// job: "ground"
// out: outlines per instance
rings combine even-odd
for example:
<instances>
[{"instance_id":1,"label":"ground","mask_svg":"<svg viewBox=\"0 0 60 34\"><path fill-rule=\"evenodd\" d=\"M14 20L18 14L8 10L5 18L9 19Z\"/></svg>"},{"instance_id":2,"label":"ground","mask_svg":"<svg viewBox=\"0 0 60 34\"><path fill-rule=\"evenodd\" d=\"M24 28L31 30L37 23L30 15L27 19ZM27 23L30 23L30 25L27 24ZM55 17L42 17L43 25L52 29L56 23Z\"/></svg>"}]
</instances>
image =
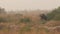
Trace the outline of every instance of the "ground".
<instances>
[{"instance_id":1,"label":"ground","mask_svg":"<svg viewBox=\"0 0 60 34\"><path fill-rule=\"evenodd\" d=\"M0 15L0 19L2 17L2 18L6 18L10 20L6 22L0 22L0 34L60 34L60 21L54 21L54 20L48 21L45 24L42 24L40 23L40 17L34 16L33 15L30 15L31 16L27 15L27 16L16 16L15 14L12 14L12 15L10 14L10 15L8 15L6 14L6 15L3 14L3 15ZM30 18L31 20L30 22L24 23L24 22L20 22L20 19L23 18L27 17ZM3 16L4 15L4 16ZM10 19L9 18L10 18ZM10 21L11 20L11 21Z\"/></svg>"}]
</instances>

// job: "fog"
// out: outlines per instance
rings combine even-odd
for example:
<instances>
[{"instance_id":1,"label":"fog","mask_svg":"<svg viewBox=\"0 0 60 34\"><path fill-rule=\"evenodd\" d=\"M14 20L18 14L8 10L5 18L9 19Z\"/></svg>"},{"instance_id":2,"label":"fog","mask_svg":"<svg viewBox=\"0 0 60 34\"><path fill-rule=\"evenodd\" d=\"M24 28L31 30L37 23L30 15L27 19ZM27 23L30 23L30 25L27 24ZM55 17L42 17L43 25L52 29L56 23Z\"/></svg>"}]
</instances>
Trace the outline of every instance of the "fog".
<instances>
[{"instance_id":1,"label":"fog","mask_svg":"<svg viewBox=\"0 0 60 34\"><path fill-rule=\"evenodd\" d=\"M44 10L50 10L58 7L59 5L60 7L60 0L0 0L0 7L2 7L6 9L7 10L26 10L24 9L31 10L39 9Z\"/></svg>"}]
</instances>

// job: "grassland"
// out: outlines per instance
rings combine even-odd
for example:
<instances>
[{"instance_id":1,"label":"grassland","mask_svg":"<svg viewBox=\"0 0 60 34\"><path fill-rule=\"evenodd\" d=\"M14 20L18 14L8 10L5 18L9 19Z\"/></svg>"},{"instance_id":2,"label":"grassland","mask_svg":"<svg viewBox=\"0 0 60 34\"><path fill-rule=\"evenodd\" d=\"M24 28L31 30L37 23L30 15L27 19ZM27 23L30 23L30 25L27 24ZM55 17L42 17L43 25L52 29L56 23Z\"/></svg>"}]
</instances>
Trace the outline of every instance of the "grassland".
<instances>
[{"instance_id":1,"label":"grassland","mask_svg":"<svg viewBox=\"0 0 60 34\"><path fill-rule=\"evenodd\" d=\"M59 16L60 14L58 10L59 8L55 10L54 10L52 12L47 14L47 15L49 18L48 18L48 21L46 21L44 23L42 23L43 21L42 22L39 16L41 14L39 12L36 12L34 13L34 11L33 12L27 13L26 14L11 14L11 13L10 14L4 14L4 13L0 14L0 34L60 34L60 16ZM57 11L56 10L57 10ZM57 12L58 11L58 12ZM45 13L46 13L46 12Z\"/></svg>"}]
</instances>

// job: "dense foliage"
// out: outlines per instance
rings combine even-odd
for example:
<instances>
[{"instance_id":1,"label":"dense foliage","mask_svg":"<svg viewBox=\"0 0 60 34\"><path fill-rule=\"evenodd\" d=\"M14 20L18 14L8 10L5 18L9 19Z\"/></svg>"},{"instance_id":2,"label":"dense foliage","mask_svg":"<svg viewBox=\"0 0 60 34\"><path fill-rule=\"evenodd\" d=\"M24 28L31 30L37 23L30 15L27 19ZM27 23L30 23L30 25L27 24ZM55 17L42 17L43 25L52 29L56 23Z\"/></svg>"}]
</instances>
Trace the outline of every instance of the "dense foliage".
<instances>
[{"instance_id":1,"label":"dense foliage","mask_svg":"<svg viewBox=\"0 0 60 34\"><path fill-rule=\"evenodd\" d=\"M47 14L48 18L48 20L60 20L60 7L57 8L53 10L52 11L52 12Z\"/></svg>"}]
</instances>

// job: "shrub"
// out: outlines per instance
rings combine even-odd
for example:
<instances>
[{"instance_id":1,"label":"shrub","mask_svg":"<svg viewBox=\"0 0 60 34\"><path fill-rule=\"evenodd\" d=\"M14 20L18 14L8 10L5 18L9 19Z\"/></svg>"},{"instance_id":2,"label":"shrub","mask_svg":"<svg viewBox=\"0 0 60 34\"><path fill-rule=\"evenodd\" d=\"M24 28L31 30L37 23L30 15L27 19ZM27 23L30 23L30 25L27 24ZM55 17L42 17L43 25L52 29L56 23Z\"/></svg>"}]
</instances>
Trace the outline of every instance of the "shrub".
<instances>
[{"instance_id":1,"label":"shrub","mask_svg":"<svg viewBox=\"0 0 60 34\"><path fill-rule=\"evenodd\" d=\"M4 18L0 18L0 22L6 22L8 21Z\"/></svg>"},{"instance_id":2,"label":"shrub","mask_svg":"<svg viewBox=\"0 0 60 34\"><path fill-rule=\"evenodd\" d=\"M47 14L48 18L48 20L60 20L60 7L59 7L56 9L52 10L52 12Z\"/></svg>"},{"instance_id":3,"label":"shrub","mask_svg":"<svg viewBox=\"0 0 60 34\"><path fill-rule=\"evenodd\" d=\"M31 27L27 26L23 27L20 31L20 34L23 34L23 32L30 32L31 31Z\"/></svg>"},{"instance_id":4,"label":"shrub","mask_svg":"<svg viewBox=\"0 0 60 34\"><path fill-rule=\"evenodd\" d=\"M24 22L25 23L30 22L30 19L28 18L24 18L20 19L20 22Z\"/></svg>"}]
</instances>

